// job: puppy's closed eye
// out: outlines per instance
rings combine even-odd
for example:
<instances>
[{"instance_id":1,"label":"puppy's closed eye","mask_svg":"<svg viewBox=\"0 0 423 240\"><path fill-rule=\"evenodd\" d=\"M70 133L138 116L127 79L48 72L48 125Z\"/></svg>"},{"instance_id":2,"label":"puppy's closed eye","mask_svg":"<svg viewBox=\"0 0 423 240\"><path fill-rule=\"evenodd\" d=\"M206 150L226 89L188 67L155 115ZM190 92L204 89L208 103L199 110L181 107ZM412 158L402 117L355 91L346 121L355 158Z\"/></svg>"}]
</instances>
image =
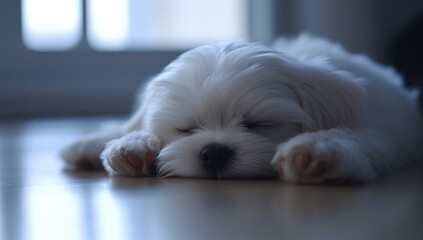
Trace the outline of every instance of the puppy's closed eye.
<instances>
[{"instance_id":1,"label":"puppy's closed eye","mask_svg":"<svg viewBox=\"0 0 423 240\"><path fill-rule=\"evenodd\" d=\"M241 126L242 126L252 131L261 129L265 128L269 128L273 126L274 126L274 124L270 122L260 121L253 121L243 120L245 121L241 122Z\"/></svg>"},{"instance_id":2,"label":"puppy's closed eye","mask_svg":"<svg viewBox=\"0 0 423 240\"><path fill-rule=\"evenodd\" d=\"M176 131L181 134L188 135L188 136L194 134L196 130L196 128L194 127L190 127L186 128L176 128Z\"/></svg>"}]
</instances>

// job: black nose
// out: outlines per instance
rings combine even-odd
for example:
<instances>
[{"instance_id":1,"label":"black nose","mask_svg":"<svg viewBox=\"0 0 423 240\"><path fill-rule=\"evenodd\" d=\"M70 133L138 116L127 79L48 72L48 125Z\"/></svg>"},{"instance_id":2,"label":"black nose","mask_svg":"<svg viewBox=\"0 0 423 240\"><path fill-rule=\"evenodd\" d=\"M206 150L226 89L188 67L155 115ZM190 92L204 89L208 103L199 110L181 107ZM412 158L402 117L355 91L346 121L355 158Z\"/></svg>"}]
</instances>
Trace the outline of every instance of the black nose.
<instances>
[{"instance_id":1,"label":"black nose","mask_svg":"<svg viewBox=\"0 0 423 240\"><path fill-rule=\"evenodd\" d=\"M202 149L200 153L200 157L203 162L204 166L209 170L213 171L214 172L219 170L223 168L228 161L233 155L234 153L235 152L228 147L222 144L216 143L212 143L207 145Z\"/></svg>"}]
</instances>

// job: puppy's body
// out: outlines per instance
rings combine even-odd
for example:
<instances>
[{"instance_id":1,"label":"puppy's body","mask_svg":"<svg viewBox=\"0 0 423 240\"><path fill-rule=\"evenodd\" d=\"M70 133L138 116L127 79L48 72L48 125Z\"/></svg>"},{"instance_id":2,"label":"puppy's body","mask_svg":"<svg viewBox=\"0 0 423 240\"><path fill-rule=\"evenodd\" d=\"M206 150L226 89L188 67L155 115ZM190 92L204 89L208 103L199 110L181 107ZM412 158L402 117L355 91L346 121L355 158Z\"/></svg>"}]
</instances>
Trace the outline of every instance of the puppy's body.
<instances>
[{"instance_id":1,"label":"puppy's body","mask_svg":"<svg viewBox=\"0 0 423 240\"><path fill-rule=\"evenodd\" d=\"M63 156L69 166L103 166L112 176L148 176L156 165L159 176L172 176L227 178L251 178L280 176L287 180L297 182L352 181L370 181L385 173L404 165L417 154L421 130L421 121L412 94L403 88L401 79L393 70L379 66L363 56L351 55L340 47L324 40L305 36L292 40L278 40L274 50L263 46L241 42L235 42L197 48L183 54L149 82L144 92L139 110L135 113L125 126L86 137L74 143L63 151Z\"/></svg>"}]
</instances>

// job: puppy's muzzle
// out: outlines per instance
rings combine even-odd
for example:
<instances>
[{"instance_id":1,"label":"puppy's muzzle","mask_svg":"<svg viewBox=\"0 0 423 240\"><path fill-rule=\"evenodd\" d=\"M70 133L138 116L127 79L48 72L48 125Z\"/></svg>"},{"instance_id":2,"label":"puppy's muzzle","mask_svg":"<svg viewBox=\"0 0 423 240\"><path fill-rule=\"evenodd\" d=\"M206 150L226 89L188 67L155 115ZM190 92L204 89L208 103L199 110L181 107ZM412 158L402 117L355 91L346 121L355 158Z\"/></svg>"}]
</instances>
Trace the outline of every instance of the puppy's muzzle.
<instances>
[{"instance_id":1,"label":"puppy's muzzle","mask_svg":"<svg viewBox=\"0 0 423 240\"><path fill-rule=\"evenodd\" d=\"M215 176L217 174L219 170L223 169L228 162L233 156L234 155L234 151L227 146L219 143L212 143L207 145L201 150L200 154L200 158L203 163L204 167L211 173Z\"/></svg>"}]
</instances>

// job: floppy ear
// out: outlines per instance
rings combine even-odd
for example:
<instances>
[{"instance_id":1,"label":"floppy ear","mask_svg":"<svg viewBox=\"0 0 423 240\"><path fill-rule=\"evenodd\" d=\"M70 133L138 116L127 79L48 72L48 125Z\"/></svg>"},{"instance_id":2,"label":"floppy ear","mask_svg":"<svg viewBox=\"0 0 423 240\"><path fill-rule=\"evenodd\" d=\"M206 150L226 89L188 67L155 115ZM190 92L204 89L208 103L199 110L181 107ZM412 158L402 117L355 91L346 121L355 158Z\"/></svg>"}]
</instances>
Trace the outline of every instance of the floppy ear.
<instances>
[{"instance_id":1,"label":"floppy ear","mask_svg":"<svg viewBox=\"0 0 423 240\"><path fill-rule=\"evenodd\" d=\"M349 73L322 68L315 66L302 66L287 73L288 84L298 98L298 102L304 111L312 120L310 124L304 126L304 131L313 131L321 129L327 129L337 127L350 127L356 118L361 106L361 101L365 94L365 89L360 83L360 79L354 79Z\"/></svg>"}]
</instances>

